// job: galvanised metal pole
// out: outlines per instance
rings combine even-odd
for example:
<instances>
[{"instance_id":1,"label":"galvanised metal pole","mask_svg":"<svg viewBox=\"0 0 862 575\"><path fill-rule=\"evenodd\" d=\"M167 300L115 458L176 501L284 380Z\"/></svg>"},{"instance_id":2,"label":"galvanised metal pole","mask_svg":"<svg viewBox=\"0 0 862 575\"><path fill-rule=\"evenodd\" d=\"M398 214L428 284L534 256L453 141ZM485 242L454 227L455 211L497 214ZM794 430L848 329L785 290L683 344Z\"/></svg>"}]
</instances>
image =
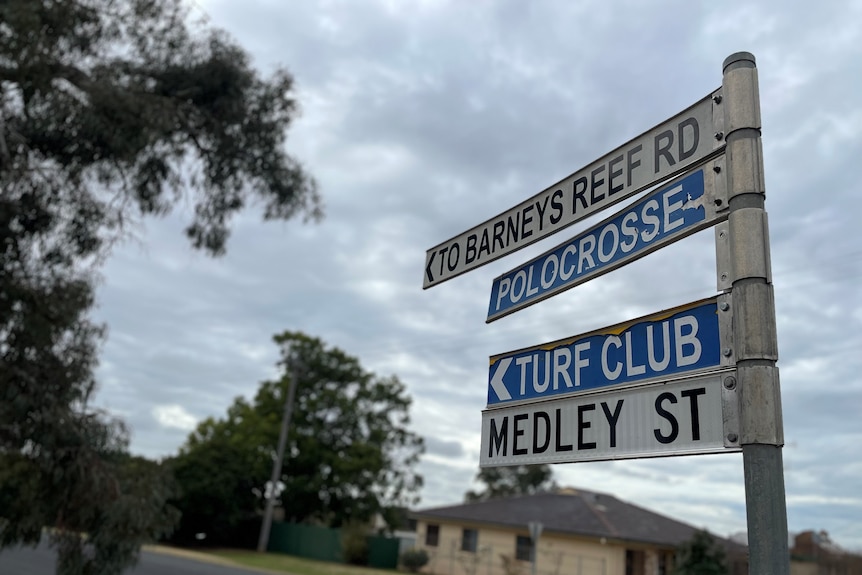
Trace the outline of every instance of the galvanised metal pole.
<instances>
[{"instance_id":1,"label":"galvanised metal pole","mask_svg":"<svg viewBox=\"0 0 862 575\"><path fill-rule=\"evenodd\" d=\"M736 358L740 416L740 442L743 454L749 552L749 573L753 575L787 575L789 571L788 535L782 449L784 441L778 370L776 366L778 350L767 219L764 207L765 197L761 136L761 122L757 73L754 55L740 51L726 58L723 65L722 93L725 106L726 167L728 171L729 241L731 267L734 351Z\"/></svg>"},{"instance_id":2,"label":"galvanised metal pole","mask_svg":"<svg viewBox=\"0 0 862 575\"><path fill-rule=\"evenodd\" d=\"M291 361L291 379L285 404L275 460L273 464L269 496L267 500L264 517L261 527L257 548L257 552L266 552L269 539L276 495L276 490L281 474L284 452L293 410L295 394L299 382L300 366L298 360L294 357Z\"/></svg>"},{"instance_id":3,"label":"galvanised metal pole","mask_svg":"<svg viewBox=\"0 0 862 575\"><path fill-rule=\"evenodd\" d=\"M528 523L528 528L532 542L531 557L531 575L537 575L537 561L538 543L543 530L543 524L538 521L532 521Z\"/></svg>"}]
</instances>

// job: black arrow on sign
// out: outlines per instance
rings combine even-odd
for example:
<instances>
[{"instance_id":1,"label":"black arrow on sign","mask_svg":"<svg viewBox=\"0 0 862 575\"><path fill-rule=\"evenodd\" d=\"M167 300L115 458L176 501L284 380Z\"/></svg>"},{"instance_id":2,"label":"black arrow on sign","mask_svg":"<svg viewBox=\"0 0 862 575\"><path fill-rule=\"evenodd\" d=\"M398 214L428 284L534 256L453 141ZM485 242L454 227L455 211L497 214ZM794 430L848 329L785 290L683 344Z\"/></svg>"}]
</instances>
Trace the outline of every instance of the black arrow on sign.
<instances>
[{"instance_id":1,"label":"black arrow on sign","mask_svg":"<svg viewBox=\"0 0 862 575\"><path fill-rule=\"evenodd\" d=\"M436 249L432 254L430 259L427 265L426 266L425 272L429 282L433 282L435 280L434 279L431 273L431 266L433 262L437 252Z\"/></svg>"}]
</instances>

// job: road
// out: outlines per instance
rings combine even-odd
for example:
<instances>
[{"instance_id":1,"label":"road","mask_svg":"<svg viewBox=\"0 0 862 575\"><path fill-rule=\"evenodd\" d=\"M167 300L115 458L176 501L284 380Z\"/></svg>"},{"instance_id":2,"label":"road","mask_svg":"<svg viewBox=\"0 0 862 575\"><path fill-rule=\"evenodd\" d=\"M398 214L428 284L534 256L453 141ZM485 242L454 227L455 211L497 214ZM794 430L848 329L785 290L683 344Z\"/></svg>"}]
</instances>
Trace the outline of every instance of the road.
<instances>
[{"instance_id":1,"label":"road","mask_svg":"<svg viewBox=\"0 0 862 575\"><path fill-rule=\"evenodd\" d=\"M200 561L191 558L147 551L142 551L139 565L126 571L125 575L260 575L261 572ZM0 551L0 575L55 575L55 554L47 545L43 544L36 548L16 548Z\"/></svg>"}]
</instances>

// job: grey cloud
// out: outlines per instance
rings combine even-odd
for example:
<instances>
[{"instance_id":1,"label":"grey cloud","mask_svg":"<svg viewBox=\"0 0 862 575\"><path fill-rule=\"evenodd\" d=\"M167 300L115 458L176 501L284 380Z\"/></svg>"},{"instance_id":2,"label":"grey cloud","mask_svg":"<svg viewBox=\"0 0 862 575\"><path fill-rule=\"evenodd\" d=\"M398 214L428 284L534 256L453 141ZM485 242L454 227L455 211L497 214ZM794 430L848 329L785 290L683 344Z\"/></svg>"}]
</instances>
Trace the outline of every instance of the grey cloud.
<instances>
[{"instance_id":1,"label":"grey cloud","mask_svg":"<svg viewBox=\"0 0 862 575\"><path fill-rule=\"evenodd\" d=\"M446 457L461 457L464 453L463 448L459 442L453 441L443 440L433 436L427 436L425 440L428 453Z\"/></svg>"}]
</instances>

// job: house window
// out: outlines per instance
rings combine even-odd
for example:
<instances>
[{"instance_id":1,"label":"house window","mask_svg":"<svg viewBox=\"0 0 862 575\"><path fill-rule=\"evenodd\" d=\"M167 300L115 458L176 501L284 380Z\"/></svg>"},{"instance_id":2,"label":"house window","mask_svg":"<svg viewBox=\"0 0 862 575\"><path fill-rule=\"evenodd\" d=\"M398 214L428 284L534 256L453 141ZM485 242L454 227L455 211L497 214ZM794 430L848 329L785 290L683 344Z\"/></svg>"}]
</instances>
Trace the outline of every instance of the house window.
<instances>
[{"instance_id":1,"label":"house window","mask_svg":"<svg viewBox=\"0 0 862 575\"><path fill-rule=\"evenodd\" d=\"M643 551L627 550L626 552L625 575L644 575L645 571L645 554Z\"/></svg>"},{"instance_id":2,"label":"house window","mask_svg":"<svg viewBox=\"0 0 862 575\"><path fill-rule=\"evenodd\" d=\"M435 524L428 524L426 530L425 546L432 546L436 547L439 543L439 525Z\"/></svg>"},{"instance_id":3,"label":"house window","mask_svg":"<svg viewBox=\"0 0 862 575\"><path fill-rule=\"evenodd\" d=\"M531 538L528 536L517 535L516 538L516 545L515 556L517 560L528 561L532 560L533 543Z\"/></svg>"},{"instance_id":4,"label":"house window","mask_svg":"<svg viewBox=\"0 0 862 575\"><path fill-rule=\"evenodd\" d=\"M464 528L462 532L462 536L461 551L474 552L477 552L478 536L478 531L475 529L470 529Z\"/></svg>"},{"instance_id":5,"label":"house window","mask_svg":"<svg viewBox=\"0 0 862 575\"><path fill-rule=\"evenodd\" d=\"M658 563L658 575L669 575L670 571L671 571L670 567L673 563L672 554L667 553L663 552L659 552Z\"/></svg>"}]
</instances>

